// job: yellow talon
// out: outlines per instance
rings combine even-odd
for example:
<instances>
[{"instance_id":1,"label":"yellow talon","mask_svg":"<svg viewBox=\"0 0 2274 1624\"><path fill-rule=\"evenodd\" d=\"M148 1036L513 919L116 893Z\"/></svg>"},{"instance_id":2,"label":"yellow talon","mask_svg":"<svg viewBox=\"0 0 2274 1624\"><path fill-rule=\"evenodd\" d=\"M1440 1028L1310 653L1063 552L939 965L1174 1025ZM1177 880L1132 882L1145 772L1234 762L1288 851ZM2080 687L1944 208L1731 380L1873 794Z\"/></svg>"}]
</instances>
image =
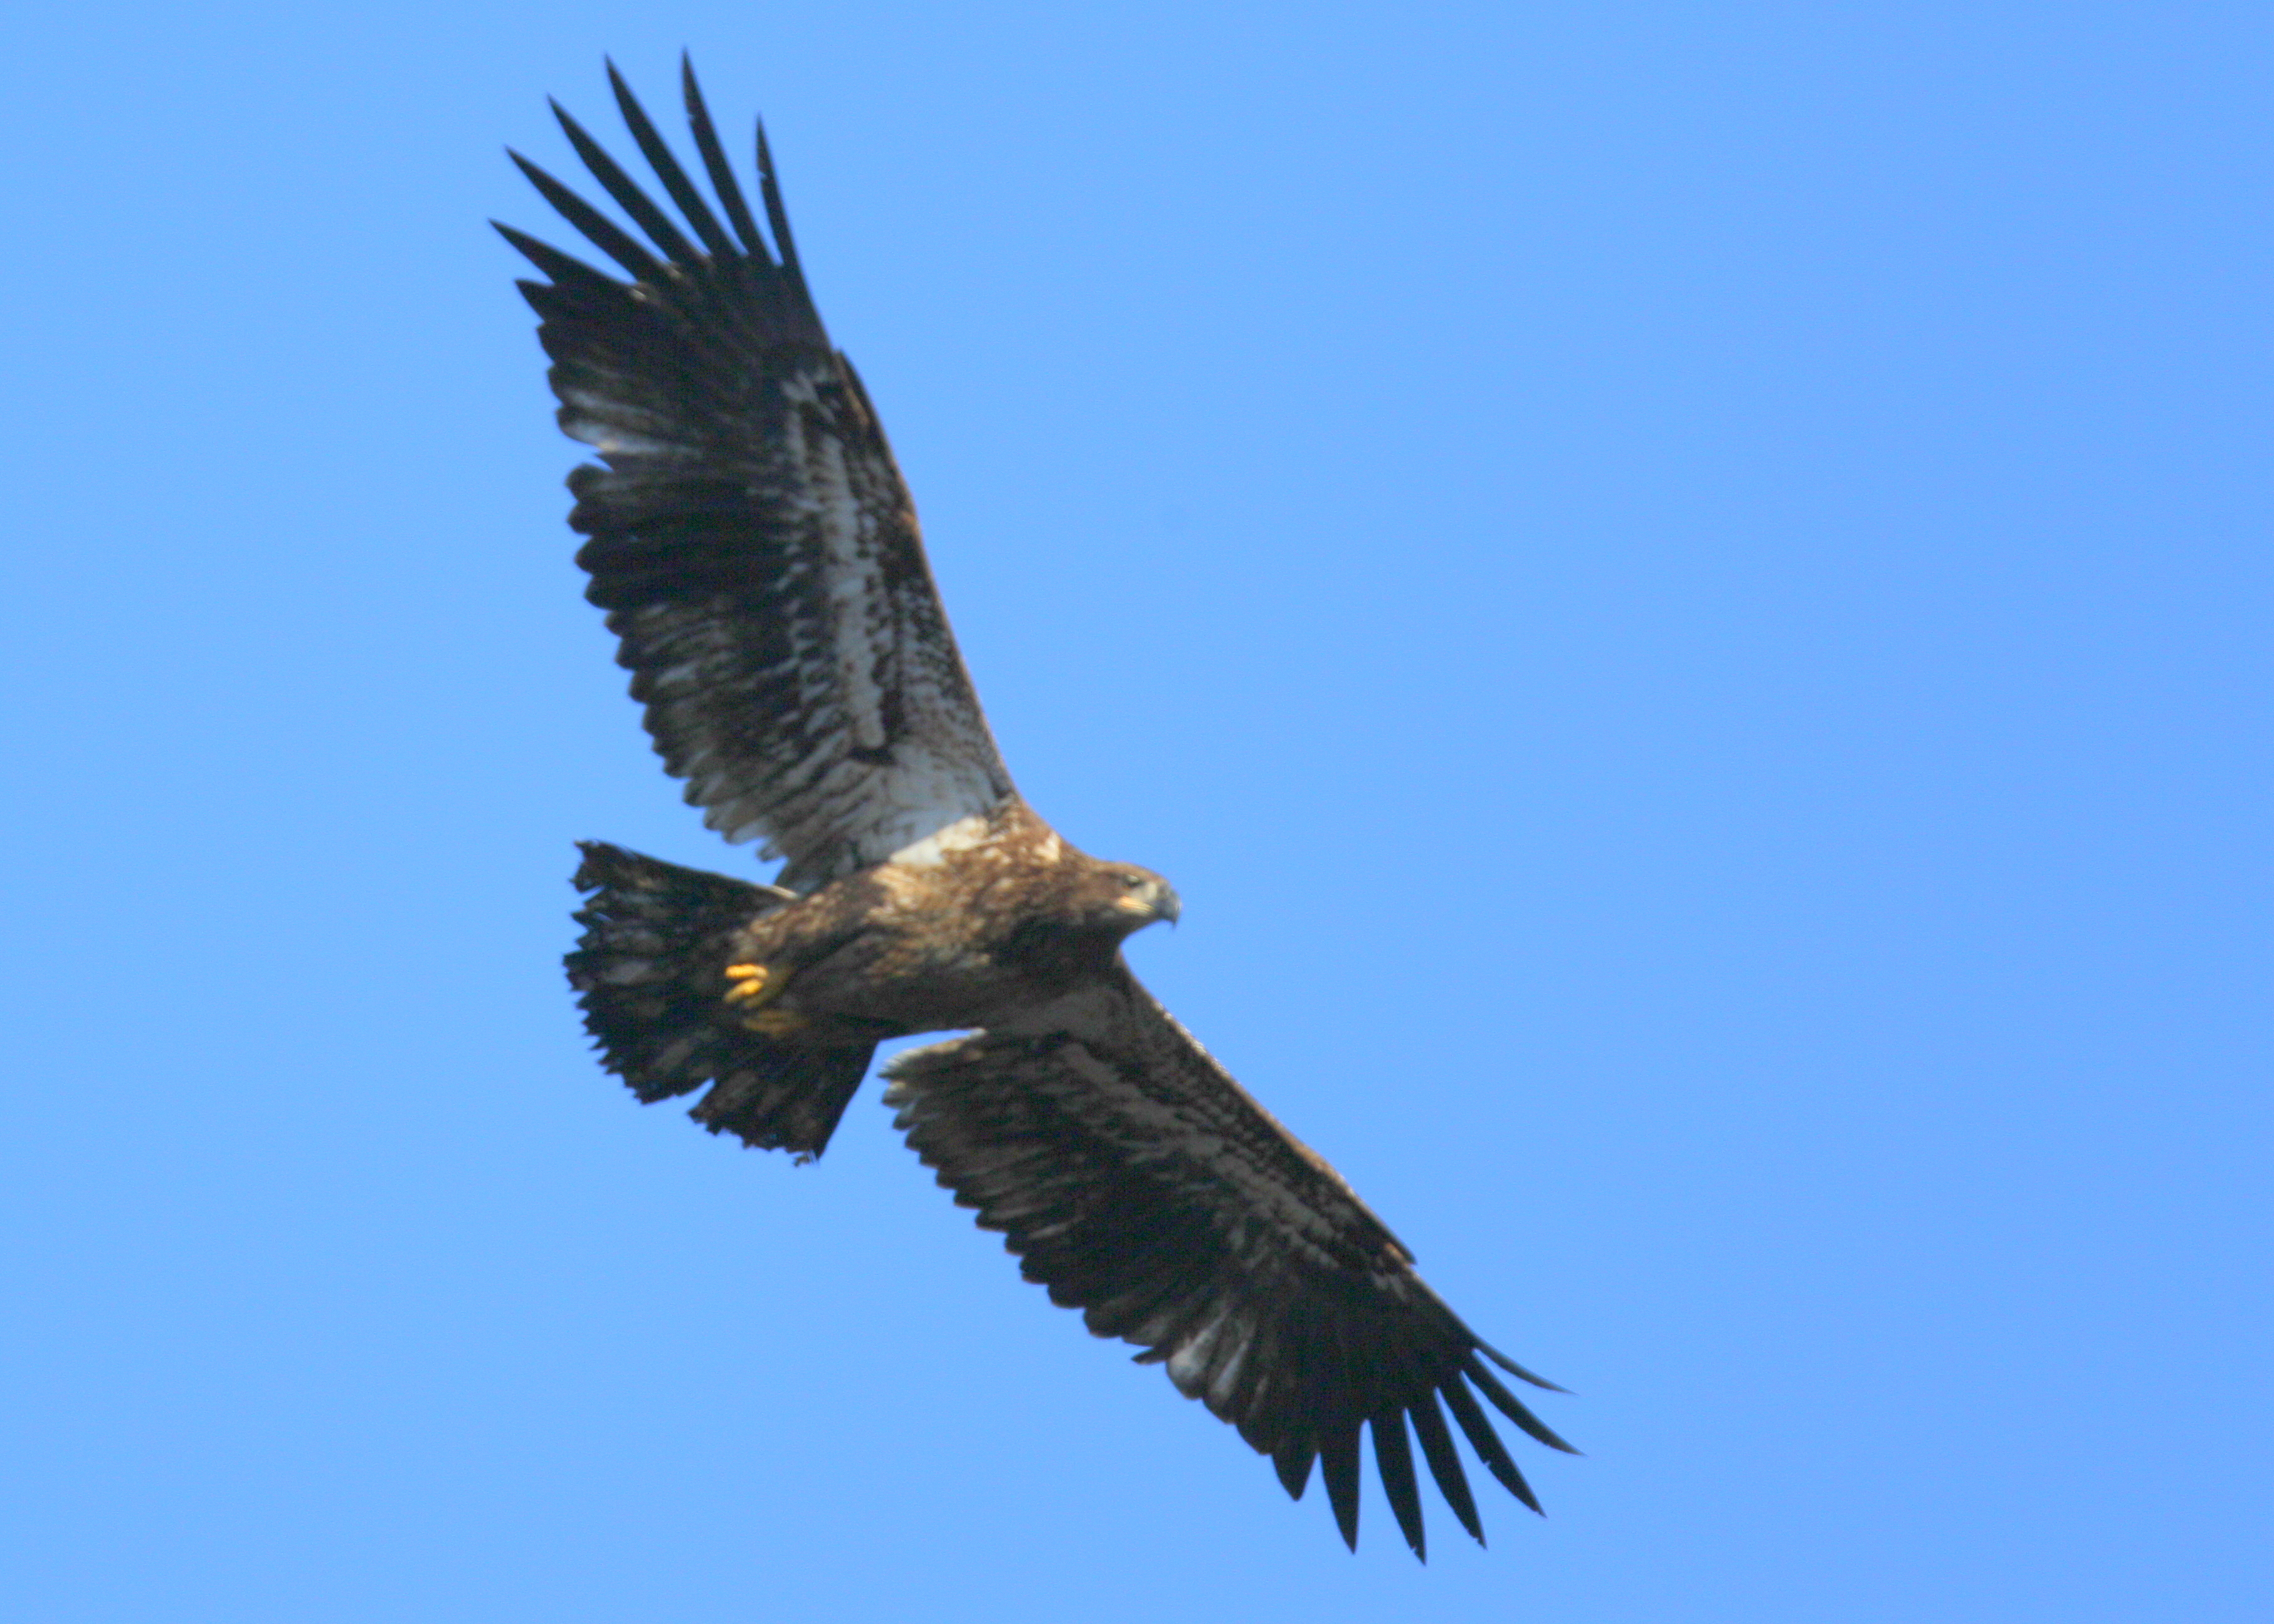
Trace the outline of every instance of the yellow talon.
<instances>
[{"instance_id":1,"label":"yellow talon","mask_svg":"<svg viewBox=\"0 0 2274 1624\"><path fill-rule=\"evenodd\" d=\"M756 999L763 1001L779 991L779 984L774 981L766 966L754 964L742 964L728 966L724 973L734 983L723 996L729 1003Z\"/></svg>"},{"instance_id":2,"label":"yellow talon","mask_svg":"<svg viewBox=\"0 0 2274 1624\"><path fill-rule=\"evenodd\" d=\"M782 994L790 978L788 973L755 963L727 965L724 973L732 984L724 995L724 1002L734 1008L744 1028L777 1038L807 1026L806 1017L794 1011L769 1006Z\"/></svg>"}]
</instances>

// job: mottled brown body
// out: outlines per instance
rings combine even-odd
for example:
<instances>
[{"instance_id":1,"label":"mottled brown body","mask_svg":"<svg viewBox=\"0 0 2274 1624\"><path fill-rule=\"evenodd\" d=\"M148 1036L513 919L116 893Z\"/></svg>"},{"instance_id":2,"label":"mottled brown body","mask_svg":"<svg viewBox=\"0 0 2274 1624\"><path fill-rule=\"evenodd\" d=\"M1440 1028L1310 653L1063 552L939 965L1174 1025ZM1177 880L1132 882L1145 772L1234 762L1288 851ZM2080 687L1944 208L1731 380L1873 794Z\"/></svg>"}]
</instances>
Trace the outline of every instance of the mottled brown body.
<instances>
[{"instance_id":1,"label":"mottled brown body","mask_svg":"<svg viewBox=\"0 0 2274 1624\"><path fill-rule=\"evenodd\" d=\"M1112 969L1121 942L1136 929L1178 914L1176 894L1159 876L1131 865L1100 861L1070 846L1015 797L985 818L968 819L908 853L847 876L806 898L755 918L732 938L720 972L722 1007L785 1046L832 1048L916 1033L993 1026L1102 980ZM761 966L764 991L737 999L731 969ZM744 1018L738 1005L757 1005Z\"/></svg>"}]
</instances>

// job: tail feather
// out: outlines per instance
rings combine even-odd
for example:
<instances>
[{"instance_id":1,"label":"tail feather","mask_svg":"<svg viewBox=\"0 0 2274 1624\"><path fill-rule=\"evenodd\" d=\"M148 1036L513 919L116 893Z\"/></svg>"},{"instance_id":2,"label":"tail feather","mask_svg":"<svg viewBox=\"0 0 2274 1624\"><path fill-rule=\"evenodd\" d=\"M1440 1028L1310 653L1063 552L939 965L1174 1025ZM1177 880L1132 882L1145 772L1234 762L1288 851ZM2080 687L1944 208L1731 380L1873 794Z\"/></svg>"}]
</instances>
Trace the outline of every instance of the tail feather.
<instances>
[{"instance_id":1,"label":"tail feather","mask_svg":"<svg viewBox=\"0 0 2274 1624\"><path fill-rule=\"evenodd\" d=\"M689 1113L713 1132L733 1132L753 1147L789 1149L804 1160L819 1155L866 1072L875 1045L823 1049L787 1048L726 1018L721 1001L732 936L749 921L797 899L794 892L689 869L599 842L585 842L574 883L589 895L575 917L585 930L564 962L591 1034L599 1045L606 1069L621 1076L642 1101L653 1102L713 1085Z\"/></svg>"}]
</instances>

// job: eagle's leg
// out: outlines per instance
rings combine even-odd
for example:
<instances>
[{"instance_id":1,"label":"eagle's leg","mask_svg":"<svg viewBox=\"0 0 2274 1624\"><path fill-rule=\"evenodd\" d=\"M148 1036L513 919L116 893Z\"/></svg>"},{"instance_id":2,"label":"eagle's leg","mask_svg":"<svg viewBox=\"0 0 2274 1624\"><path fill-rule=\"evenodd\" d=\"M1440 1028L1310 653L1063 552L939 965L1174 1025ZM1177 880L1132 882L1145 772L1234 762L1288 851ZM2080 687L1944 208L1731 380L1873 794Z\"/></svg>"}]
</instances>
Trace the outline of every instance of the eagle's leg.
<instances>
[{"instance_id":1,"label":"eagle's leg","mask_svg":"<svg viewBox=\"0 0 2274 1624\"><path fill-rule=\"evenodd\" d=\"M796 1011L775 1006L742 1018L741 1023L746 1029L766 1036L779 1038L801 1030L809 1024L805 1016Z\"/></svg>"}]
</instances>

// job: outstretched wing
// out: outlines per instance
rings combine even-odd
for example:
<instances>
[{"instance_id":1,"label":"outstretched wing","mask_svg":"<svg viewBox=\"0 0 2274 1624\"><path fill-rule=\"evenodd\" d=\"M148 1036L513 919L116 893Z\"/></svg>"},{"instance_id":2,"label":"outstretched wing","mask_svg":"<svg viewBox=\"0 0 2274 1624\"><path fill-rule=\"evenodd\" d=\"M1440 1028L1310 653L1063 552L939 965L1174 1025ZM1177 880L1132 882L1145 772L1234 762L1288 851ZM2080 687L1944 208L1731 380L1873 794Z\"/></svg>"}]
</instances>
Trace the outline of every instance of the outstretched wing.
<instances>
[{"instance_id":1,"label":"outstretched wing","mask_svg":"<svg viewBox=\"0 0 2274 1624\"><path fill-rule=\"evenodd\" d=\"M538 314L562 430L601 454L570 477L591 600L606 609L658 750L712 827L788 860L781 883L805 891L882 858L1013 793L939 604L908 493L852 365L832 349L802 277L762 131L757 161L771 251L721 151L689 66L682 71L690 131L727 224L688 177L612 65L608 72L627 124L681 219L652 201L566 113L554 109L580 158L645 238L626 231L518 154L513 157L550 204L631 279L621 282L506 226L498 228L550 281L518 284Z\"/></svg>"},{"instance_id":2,"label":"outstretched wing","mask_svg":"<svg viewBox=\"0 0 2274 1624\"><path fill-rule=\"evenodd\" d=\"M908 1142L983 1227L1004 1232L1028 1279L1047 1285L1054 1303L1082 1309L1091 1331L1142 1345L1140 1362L1165 1362L1171 1380L1273 1458L1283 1485L1299 1499L1317 1457L1343 1537L1356 1546L1360 1429L1370 1428L1382 1485L1409 1545L1426 1554L1408 1424L1444 1497L1470 1534L1483 1541L1477 1511L1443 1415L1449 1411L1490 1472L1535 1512L1540 1507L1477 1400L1479 1393L1540 1443L1570 1449L1495 1377L1487 1361L1542 1387L1553 1387L1485 1345L1416 1274L1410 1254L1328 1163L1270 1117L1122 966L1104 988L1063 1001L1018 1029L1000 1028L899 1055L885 1070Z\"/></svg>"}]
</instances>

